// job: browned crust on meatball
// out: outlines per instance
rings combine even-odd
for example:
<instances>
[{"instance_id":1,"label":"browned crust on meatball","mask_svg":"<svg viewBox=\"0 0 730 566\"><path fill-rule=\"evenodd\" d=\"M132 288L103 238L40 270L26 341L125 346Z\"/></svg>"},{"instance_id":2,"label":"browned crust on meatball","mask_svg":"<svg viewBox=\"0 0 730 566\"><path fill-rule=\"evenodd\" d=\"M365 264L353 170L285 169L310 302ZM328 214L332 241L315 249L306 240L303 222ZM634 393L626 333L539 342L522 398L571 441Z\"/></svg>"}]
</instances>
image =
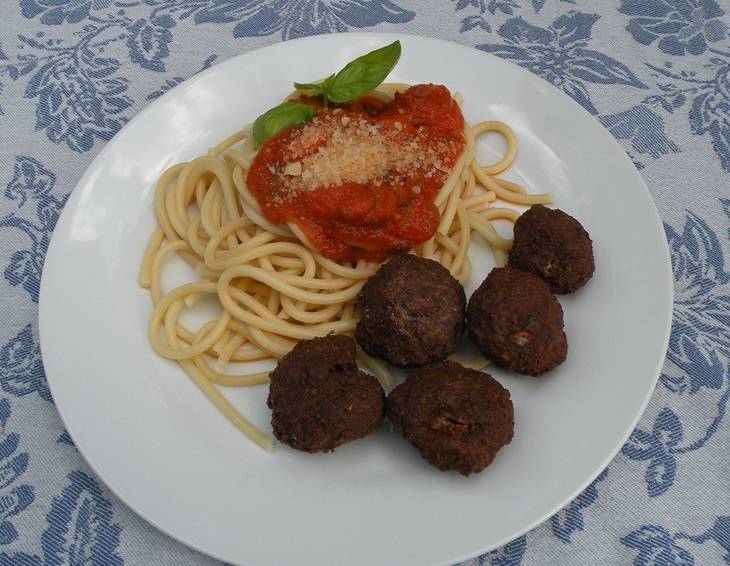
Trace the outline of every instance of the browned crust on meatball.
<instances>
[{"instance_id":1,"label":"browned crust on meatball","mask_svg":"<svg viewBox=\"0 0 730 566\"><path fill-rule=\"evenodd\" d=\"M272 424L274 436L282 442L296 449L308 452L331 451L343 444L363 437L376 430L384 415L384 393L376 378L358 370L355 361L355 343L352 338L341 335L331 335L326 337L299 342L278 364L276 368L270 375L270 388L267 404L272 410Z\"/></svg>"},{"instance_id":2,"label":"browned crust on meatball","mask_svg":"<svg viewBox=\"0 0 730 566\"><path fill-rule=\"evenodd\" d=\"M588 233L575 218L558 209L550 209L541 205L534 205L517 219L514 228L514 241L509 257L509 265L516 268L536 274L547 282L553 292L561 294L573 292L587 283L594 273L595 266L591 239Z\"/></svg>"},{"instance_id":3,"label":"browned crust on meatball","mask_svg":"<svg viewBox=\"0 0 730 566\"><path fill-rule=\"evenodd\" d=\"M358 305L361 311L361 317L356 330L357 341L366 352L399 367L412 367L442 360L454 351L458 339L464 331L465 292L459 282L439 262L410 255L401 255L395 257L381 267L376 274L367 281L358 297Z\"/></svg>"},{"instance_id":4,"label":"browned crust on meatball","mask_svg":"<svg viewBox=\"0 0 730 566\"><path fill-rule=\"evenodd\" d=\"M562 307L543 280L532 274L508 267L493 269L470 299L467 309L467 326L471 339L484 355L498 365L527 375L538 376L553 369L566 359L568 346L564 328Z\"/></svg>"},{"instance_id":5,"label":"browned crust on meatball","mask_svg":"<svg viewBox=\"0 0 730 566\"><path fill-rule=\"evenodd\" d=\"M413 371L404 382L393 390L388 397L386 405L389 418L400 427L404 437L417 448L426 460L442 471L454 470L466 476L479 472L490 464L498 451L512 440L514 424L513 406L509 392L489 374L466 368L455 362L445 361L428 365Z\"/></svg>"}]
</instances>

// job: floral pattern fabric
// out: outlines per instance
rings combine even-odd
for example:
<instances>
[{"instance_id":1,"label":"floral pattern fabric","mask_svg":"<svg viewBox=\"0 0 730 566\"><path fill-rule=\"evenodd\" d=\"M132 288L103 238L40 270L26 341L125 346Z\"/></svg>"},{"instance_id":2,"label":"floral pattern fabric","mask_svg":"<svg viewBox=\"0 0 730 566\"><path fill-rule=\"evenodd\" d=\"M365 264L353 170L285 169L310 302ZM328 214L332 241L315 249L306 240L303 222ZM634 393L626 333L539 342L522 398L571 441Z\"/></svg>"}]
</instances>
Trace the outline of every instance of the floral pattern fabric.
<instances>
[{"instance_id":1,"label":"floral pattern fabric","mask_svg":"<svg viewBox=\"0 0 730 566\"><path fill-rule=\"evenodd\" d=\"M463 564L470 566L625 564L652 566L730 564L730 418L727 414L730 395L730 4L725 0L384 0L7 0L0 3L0 301L4 323L0 327L0 566L181 564L212 565L217 562L184 547L151 528L112 495L82 460L59 419L46 381L38 337L37 305L44 258L55 226L72 187L103 145L146 105L198 71L255 47L307 35L355 30L394 31L432 36L465 44L526 68L571 96L611 132L641 172L659 207L671 253L675 287L674 320L666 362L649 408L618 455L584 492L546 522L501 548Z\"/></svg>"}]
</instances>

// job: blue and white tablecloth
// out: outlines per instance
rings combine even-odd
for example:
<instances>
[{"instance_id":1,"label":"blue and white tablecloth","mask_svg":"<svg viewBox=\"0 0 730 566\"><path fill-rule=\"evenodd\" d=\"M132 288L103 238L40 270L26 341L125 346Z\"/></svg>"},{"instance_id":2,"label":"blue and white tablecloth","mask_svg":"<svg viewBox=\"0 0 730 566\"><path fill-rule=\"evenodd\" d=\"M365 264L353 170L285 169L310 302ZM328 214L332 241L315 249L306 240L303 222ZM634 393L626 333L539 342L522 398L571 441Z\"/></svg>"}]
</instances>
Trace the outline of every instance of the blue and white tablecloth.
<instances>
[{"instance_id":1,"label":"blue and white tablecloth","mask_svg":"<svg viewBox=\"0 0 730 566\"><path fill-rule=\"evenodd\" d=\"M730 418L726 414L730 392L730 0L707 0L335 0L1 0L0 5L0 405L0 566L216 564L153 529L107 491L78 454L56 411L45 380L38 339L37 303L42 266L53 228L71 189L105 143L150 101L202 69L250 49L304 35L349 30L397 31L441 38L469 45L519 64L564 90L605 125L623 146L648 184L663 218L673 261L676 294L673 329L666 363L648 411L618 456L576 500L536 529L496 551L467 563L471 566L629 564L661 566L730 564Z\"/></svg>"}]
</instances>

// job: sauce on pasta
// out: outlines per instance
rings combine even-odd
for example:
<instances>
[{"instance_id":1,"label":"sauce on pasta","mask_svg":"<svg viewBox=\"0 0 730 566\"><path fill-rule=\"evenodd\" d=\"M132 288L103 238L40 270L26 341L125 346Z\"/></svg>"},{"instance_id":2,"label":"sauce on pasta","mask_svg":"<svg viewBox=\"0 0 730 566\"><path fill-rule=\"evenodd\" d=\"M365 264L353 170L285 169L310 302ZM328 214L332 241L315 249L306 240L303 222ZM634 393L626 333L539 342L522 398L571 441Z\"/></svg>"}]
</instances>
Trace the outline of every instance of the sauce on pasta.
<instances>
[{"instance_id":1,"label":"sauce on pasta","mask_svg":"<svg viewBox=\"0 0 730 566\"><path fill-rule=\"evenodd\" d=\"M434 201L465 147L463 114L446 87L438 85L417 85L397 94L391 102L384 102L374 97L365 97L335 108L319 106L318 99L308 98L299 100L319 107L317 117L305 126L285 131L266 142L259 151L247 175L246 184L268 220L276 224L295 224L313 247L331 260L353 262L363 260L379 262L396 253L408 250L430 239L439 227L440 215Z\"/></svg>"}]
</instances>

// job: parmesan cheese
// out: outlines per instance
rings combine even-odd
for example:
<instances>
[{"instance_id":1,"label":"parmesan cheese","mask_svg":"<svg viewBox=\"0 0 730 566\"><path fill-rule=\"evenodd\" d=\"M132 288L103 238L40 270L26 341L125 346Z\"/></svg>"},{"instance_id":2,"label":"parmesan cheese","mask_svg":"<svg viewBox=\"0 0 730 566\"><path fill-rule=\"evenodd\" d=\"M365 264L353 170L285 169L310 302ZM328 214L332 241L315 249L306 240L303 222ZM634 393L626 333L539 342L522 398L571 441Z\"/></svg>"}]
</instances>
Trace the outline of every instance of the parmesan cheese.
<instances>
[{"instance_id":1,"label":"parmesan cheese","mask_svg":"<svg viewBox=\"0 0 730 566\"><path fill-rule=\"evenodd\" d=\"M332 187L348 183L369 184L377 186L402 183L402 179L420 173L428 178L448 173L450 169L444 161L460 143L456 140L443 139L436 142L427 138L425 129L421 128L406 137L404 124L396 120L391 126L361 116L330 112L321 112L319 116L302 128L292 138L287 149L287 162L276 168L276 173L283 185L292 196L302 191L309 191L322 187ZM420 187L416 186L412 189L416 194L420 193Z\"/></svg>"},{"instance_id":2,"label":"parmesan cheese","mask_svg":"<svg viewBox=\"0 0 730 566\"><path fill-rule=\"evenodd\" d=\"M290 163L286 164L283 170L284 175L293 176L300 176L302 173L302 166L301 162Z\"/></svg>"}]
</instances>

